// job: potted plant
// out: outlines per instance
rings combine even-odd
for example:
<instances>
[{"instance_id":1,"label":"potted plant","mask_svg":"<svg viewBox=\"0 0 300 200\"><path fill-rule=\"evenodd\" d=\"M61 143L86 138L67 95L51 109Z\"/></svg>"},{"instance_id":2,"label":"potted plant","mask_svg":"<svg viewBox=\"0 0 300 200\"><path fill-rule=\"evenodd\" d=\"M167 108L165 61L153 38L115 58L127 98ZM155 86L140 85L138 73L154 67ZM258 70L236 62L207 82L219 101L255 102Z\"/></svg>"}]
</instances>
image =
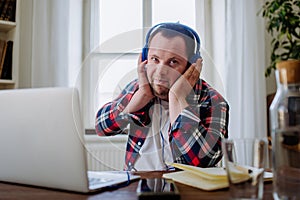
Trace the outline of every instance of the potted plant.
<instances>
[{"instance_id":1,"label":"potted plant","mask_svg":"<svg viewBox=\"0 0 300 200\"><path fill-rule=\"evenodd\" d=\"M267 0L264 4L262 8L262 15L265 19L267 24L267 32L271 35L272 39L271 44L271 61L270 66L267 67L265 71L265 76L267 77L271 74L272 70L276 68L276 62L292 59L300 60L300 0Z\"/></svg>"}]
</instances>

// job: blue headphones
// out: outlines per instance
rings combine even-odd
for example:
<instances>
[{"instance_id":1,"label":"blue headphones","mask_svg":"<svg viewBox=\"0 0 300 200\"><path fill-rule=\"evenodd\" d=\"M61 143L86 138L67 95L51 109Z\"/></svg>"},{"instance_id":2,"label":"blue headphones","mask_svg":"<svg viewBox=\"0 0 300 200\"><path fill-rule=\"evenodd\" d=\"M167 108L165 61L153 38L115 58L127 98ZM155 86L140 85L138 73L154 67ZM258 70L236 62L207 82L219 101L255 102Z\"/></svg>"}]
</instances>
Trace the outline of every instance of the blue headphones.
<instances>
[{"instance_id":1,"label":"blue headphones","mask_svg":"<svg viewBox=\"0 0 300 200\"><path fill-rule=\"evenodd\" d=\"M187 34L188 32L194 39L195 41L195 50L194 55L189 58L189 63L195 63L198 58L201 58L200 49L200 39L197 33L191 28L185 25L177 23L161 23L152 27L148 32L146 36L146 43L142 50L142 61L147 60L149 46L149 40L152 33L159 28L162 28L176 31L186 36L191 37ZM182 29L187 32L186 33L182 31Z\"/></svg>"}]
</instances>

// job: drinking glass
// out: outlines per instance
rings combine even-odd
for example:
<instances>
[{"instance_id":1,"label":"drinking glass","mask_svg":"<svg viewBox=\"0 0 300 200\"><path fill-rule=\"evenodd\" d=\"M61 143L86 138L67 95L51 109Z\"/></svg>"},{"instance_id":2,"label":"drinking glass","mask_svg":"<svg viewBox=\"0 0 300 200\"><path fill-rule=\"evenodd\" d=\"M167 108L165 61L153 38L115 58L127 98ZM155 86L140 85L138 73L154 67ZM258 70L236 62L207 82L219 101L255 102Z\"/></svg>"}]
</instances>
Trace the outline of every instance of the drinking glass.
<instances>
[{"instance_id":1,"label":"drinking glass","mask_svg":"<svg viewBox=\"0 0 300 200\"><path fill-rule=\"evenodd\" d=\"M239 138L237 139L224 139L222 142L222 147L229 185L230 194L233 199L262 199L263 195L263 181L264 169L267 153L267 142L262 139L247 139Z\"/></svg>"}]
</instances>

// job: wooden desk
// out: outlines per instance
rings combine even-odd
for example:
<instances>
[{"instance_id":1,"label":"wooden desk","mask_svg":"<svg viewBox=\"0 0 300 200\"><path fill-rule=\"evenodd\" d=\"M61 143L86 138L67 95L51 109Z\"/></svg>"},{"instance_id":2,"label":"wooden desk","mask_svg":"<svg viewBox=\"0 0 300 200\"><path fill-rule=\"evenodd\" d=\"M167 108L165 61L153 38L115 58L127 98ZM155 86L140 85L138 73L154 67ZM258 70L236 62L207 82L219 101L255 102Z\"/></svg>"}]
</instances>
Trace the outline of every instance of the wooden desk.
<instances>
[{"instance_id":1,"label":"wooden desk","mask_svg":"<svg viewBox=\"0 0 300 200\"><path fill-rule=\"evenodd\" d=\"M33 187L11 184L4 183L0 182L0 200L13 200L17 199L28 200L78 200L118 200L133 200L137 199L136 190L139 181L136 181L125 187L116 190L108 191L104 191L99 193L91 194L81 194L69 192L52 190L48 189ZM208 192L178 183L176 183L180 192L181 200L208 200L229 199L229 193L228 189L221 190L212 192ZM273 199L272 194L272 183L265 183L264 188L264 199L268 200ZM143 178L156 178L162 176L162 172L144 172L139 174Z\"/></svg>"}]
</instances>

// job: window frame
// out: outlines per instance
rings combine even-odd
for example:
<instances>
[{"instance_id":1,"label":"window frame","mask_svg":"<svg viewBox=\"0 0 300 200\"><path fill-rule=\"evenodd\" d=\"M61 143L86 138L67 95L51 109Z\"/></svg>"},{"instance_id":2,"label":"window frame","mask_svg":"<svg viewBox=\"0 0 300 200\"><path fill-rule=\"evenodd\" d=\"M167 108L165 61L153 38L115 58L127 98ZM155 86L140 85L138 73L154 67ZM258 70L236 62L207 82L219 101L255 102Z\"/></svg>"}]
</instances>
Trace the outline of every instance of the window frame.
<instances>
[{"instance_id":1,"label":"window frame","mask_svg":"<svg viewBox=\"0 0 300 200\"><path fill-rule=\"evenodd\" d=\"M98 29L100 25L95 23L100 16L99 7L99 0L85 0L84 3L84 17L83 56L85 58L92 57L99 57L99 59L107 57L113 57L117 58L125 54L129 55L130 57L134 56L138 57L139 52L116 52L108 53L110 52L93 51L100 43L100 39L99 34L97 35L96 29ZM83 70L82 77L81 92L82 106L84 126L87 129L94 129L94 124L95 116L92 116L92 113L95 113L94 102L91 89L91 84L89 81L91 72L87 70ZM152 0L142 0L142 31L143 43L145 43L145 38L148 31L152 26ZM192 27L199 33L197 29L201 23L199 19L200 17L196 10L202 8L202 4L207 0L195 0L195 27Z\"/></svg>"}]
</instances>

